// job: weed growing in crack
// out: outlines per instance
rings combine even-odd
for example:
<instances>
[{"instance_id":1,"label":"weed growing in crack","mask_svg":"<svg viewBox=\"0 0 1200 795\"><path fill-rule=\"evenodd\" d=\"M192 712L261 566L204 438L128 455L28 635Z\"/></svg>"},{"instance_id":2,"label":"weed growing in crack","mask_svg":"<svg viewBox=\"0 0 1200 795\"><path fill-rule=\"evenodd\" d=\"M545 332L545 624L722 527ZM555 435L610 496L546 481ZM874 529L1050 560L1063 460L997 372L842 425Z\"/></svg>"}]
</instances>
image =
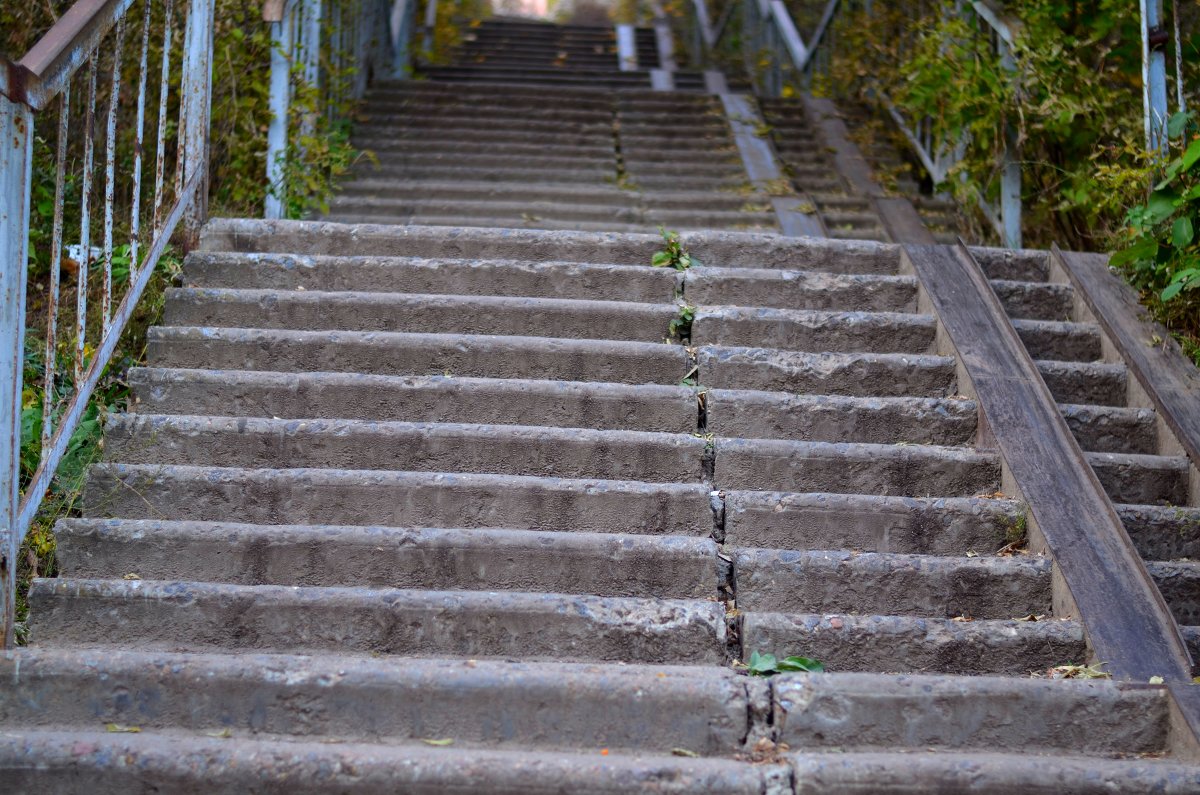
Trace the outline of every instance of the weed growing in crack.
<instances>
[{"instance_id":1,"label":"weed growing in crack","mask_svg":"<svg viewBox=\"0 0 1200 795\"><path fill-rule=\"evenodd\" d=\"M664 241L664 248L654 253L651 260L652 267L671 267L679 271L683 271L700 264L694 257L683 248L677 232L669 232L660 226L659 231Z\"/></svg>"},{"instance_id":2,"label":"weed growing in crack","mask_svg":"<svg viewBox=\"0 0 1200 795\"><path fill-rule=\"evenodd\" d=\"M668 333L671 339L683 343L689 342L696 311L695 305L680 305L677 316L671 320L668 326Z\"/></svg>"}]
</instances>

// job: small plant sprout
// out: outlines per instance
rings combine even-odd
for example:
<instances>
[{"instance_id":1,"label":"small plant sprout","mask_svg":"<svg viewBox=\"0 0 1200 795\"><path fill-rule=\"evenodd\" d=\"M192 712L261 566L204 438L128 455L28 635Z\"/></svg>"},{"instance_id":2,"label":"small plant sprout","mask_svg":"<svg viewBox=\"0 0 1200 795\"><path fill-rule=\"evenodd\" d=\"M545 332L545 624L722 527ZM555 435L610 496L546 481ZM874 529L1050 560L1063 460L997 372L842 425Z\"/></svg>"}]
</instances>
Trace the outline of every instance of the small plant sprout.
<instances>
[{"instance_id":1,"label":"small plant sprout","mask_svg":"<svg viewBox=\"0 0 1200 795\"><path fill-rule=\"evenodd\" d=\"M678 232L669 232L660 226L659 231L664 241L664 248L654 253L650 263L655 267L671 267L680 272L700 263L682 247Z\"/></svg>"},{"instance_id":2,"label":"small plant sprout","mask_svg":"<svg viewBox=\"0 0 1200 795\"><path fill-rule=\"evenodd\" d=\"M825 669L822 663L815 659L801 656L789 656L778 660L775 655L752 651L747 667L747 672L753 676L769 677L780 673L795 672L824 673Z\"/></svg>"},{"instance_id":3,"label":"small plant sprout","mask_svg":"<svg viewBox=\"0 0 1200 795\"><path fill-rule=\"evenodd\" d=\"M693 322L695 317L696 307L689 305L680 305L677 316L671 320L668 326L668 333L671 338L683 342L689 341Z\"/></svg>"}]
</instances>

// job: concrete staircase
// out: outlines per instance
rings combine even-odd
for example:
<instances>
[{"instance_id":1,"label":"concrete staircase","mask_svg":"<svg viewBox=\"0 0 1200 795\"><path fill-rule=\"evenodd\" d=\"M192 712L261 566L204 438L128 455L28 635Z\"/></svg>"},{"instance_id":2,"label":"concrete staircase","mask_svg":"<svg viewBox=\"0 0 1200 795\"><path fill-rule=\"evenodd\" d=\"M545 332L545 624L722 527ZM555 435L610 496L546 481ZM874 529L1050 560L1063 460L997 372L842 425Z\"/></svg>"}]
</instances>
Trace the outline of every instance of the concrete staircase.
<instances>
[{"instance_id":1,"label":"concrete staircase","mask_svg":"<svg viewBox=\"0 0 1200 795\"><path fill-rule=\"evenodd\" d=\"M211 221L151 335L146 365L129 372L134 411L108 420L104 459L90 474L81 516L58 525L60 577L33 583L30 646L0 655L0 792L557 793L1183 793L1200 791L1200 767L1177 757L1169 692L1150 684L1048 678L1048 668L1088 660L1082 625L1054 611L1052 560L1023 550L1026 507L1005 494L998 452L979 444L978 405L961 394L956 358L938 353L938 320L923 306L897 246L866 240L793 239L730 227L773 225L767 211L731 206L748 200L719 103L702 93L548 87L560 66L505 62L516 29L524 50L599 70L604 32L484 23L463 50L483 62L376 90L357 135L379 153L380 170L349 185L326 222ZM1189 639L1200 639L1200 510L1186 508L1188 465L1141 402L1123 364L1104 363L1099 327L1075 321L1072 288L1051 282L1044 253L975 252ZM699 264L683 271L648 266L662 239L643 230L656 224L709 227L682 237ZM754 652L818 658L829 673L748 677L743 667ZM835 186L822 191L818 166L804 186L834 229ZM528 74L548 85L515 85L486 72ZM819 165L810 145L780 152Z\"/></svg>"},{"instance_id":2,"label":"concrete staircase","mask_svg":"<svg viewBox=\"0 0 1200 795\"><path fill-rule=\"evenodd\" d=\"M1200 769L1158 759L1168 746L1166 691L1110 682L1031 679L1028 674L1087 657L1078 623L1052 614L1048 559L1000 551L1021 525L1022 507L1001 496L996 454L974 448L976 405L956 394L954 360L933 354L934 318L917 312L915 281L899 274L896 247L733 233L692 234L685 242L703 264L682 273L645 265L660 241L648 235L213 221L151 337L148 366L130 373L138 410L110 421L104 462L91 473L84 515L59 525L61 577L34 583L31 646L3 658L0 758L7 780L41 791L444 791L899 792L892 785L993 792L1187 791L1200 784ZM1024 332L1117 500L1144 504L1174 499L1176 458L1151 455L1144 413L1116 408L1124 371L1088 363L1088 328L1024 319ZM1122 514L1151 558L1190 553L1200 513L1137 505ZM1042 282L1036 262L996 255L988 266L1017 315L1070 297ZM728 666L755 651L818 657L832 673L751 679ZM1157 569L1181 618L1196 614L1193 564ZM669 331L682 303L697 307L689 329Z\"/></svg>"}]
</instances>

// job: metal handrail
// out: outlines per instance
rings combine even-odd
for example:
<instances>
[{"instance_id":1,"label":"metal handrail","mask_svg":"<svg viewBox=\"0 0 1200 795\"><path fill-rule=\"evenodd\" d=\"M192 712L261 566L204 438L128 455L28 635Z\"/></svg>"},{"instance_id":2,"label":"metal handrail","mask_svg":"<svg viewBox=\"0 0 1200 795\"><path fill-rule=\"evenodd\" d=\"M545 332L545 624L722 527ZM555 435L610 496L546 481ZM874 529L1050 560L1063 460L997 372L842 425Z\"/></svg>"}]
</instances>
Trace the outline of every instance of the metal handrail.
<instances>
[{"instance_id":1,"label":"metal handrail","mask_svg":"<svg viewBox=\"0 0 1200 795\"><path fill-rule=\"evenodd\" d=\"M19 550L122 333L157 264L177 230L182 230L185 246L195 243L206 214L213 22L213 0L185 0L183 50L175 72L172 48L177 32L174 0L141 0L141 14L132 11L140 0L79 0L18 63L0 59L0 193L0 282L4 291L0 312L0 539L0 644L14 643L15 580ZM25 310L29 260L35 133L41 119L58 111L53 220L51 233L47 323L42 370L41 449L35 472L26 485L21 483L22 419L23 407L23 371L25 364ZM67 156L72 132L72 95L77 83L82 90L81 158L80 213L77 245L66 247ZM137 63L133 164L128 180L116 167L124 63ZM64 250L76 252L75 321L69 340L73 372L60 372L57 366ZM129 245L129 284L115 311L113 270L118 232ZM150 64L151 12L162 14L161 65ZM158 71L157 126L148 131L146 121L151 71ZM89 301L89 279L93 258L100 267L100 307ZM142 181L150 135L154 140L154 188ZM168 112L174 103L178 105L179 125L168 141ZM141 27L130 53L124 46L128 29ZM93 226L103 217L98 248L92 245ZM93 209L92 201L102 179L103 204ZM169 179L167 159L175 151L174 179ZM98 143L102 145L102 175L96 175ZM69 390L66 399L59 399L60 381ZM107 87L107 102L101 103L100 86ZM89 333L90 316L100 328Z\"/></svg>"}]
</instances>

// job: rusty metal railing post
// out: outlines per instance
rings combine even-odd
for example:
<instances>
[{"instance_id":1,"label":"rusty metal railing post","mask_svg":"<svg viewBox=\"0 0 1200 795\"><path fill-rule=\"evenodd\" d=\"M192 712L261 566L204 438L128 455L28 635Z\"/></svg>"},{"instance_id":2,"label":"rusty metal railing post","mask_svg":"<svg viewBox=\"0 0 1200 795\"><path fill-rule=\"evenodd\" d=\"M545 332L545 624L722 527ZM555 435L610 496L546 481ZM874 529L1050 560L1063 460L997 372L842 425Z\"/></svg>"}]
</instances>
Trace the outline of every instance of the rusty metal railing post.
<instances>
[{"instance_id":1,"label":"rusty metal railing post","mask_svg":"<svg viewBox=\"0 0 1200 795\"><path fill-rule=\"evenodd\" d=\"M213 33L214 0L191 0L185 31L185 48L183 56L181 98L184 122L180 142L183 153L183 181L186 185L199 173L200 185L193 203L188 207L183 220L184 245L187 250L198 244L201 228L207 219L208 203L208 153L211 111Z\"/></svg>"},{"instance_id":2,"label":"rusty metal railing post","mask_svg":"<svg viewBox=\"0 0 1200 795\"><path fill-rule=\"evenodd\" d=\"M0 198L0 303L0 403L0 426L3 430L3 439L0 443L0 595L0 646L10 648L15 642L15 590L21 534L18 528L21 433L21 409L26 285L25 268L27 259L32 169L33 116L29 106L0 94Z\"/></svg>"}]
</instances>

